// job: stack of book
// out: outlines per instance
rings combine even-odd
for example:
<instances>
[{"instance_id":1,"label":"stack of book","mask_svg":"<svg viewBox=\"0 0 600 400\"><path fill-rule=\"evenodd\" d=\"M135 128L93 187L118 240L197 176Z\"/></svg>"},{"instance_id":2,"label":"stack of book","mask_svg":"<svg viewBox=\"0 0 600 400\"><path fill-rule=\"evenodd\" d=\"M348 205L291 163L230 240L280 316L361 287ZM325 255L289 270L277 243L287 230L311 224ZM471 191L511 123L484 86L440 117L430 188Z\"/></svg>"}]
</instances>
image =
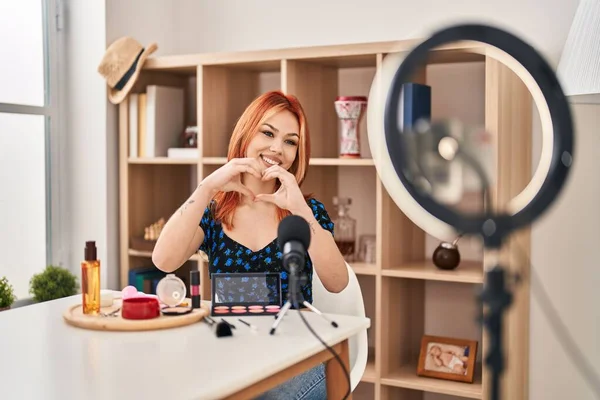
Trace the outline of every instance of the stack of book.
<instances>
[{"instance_id":1,"label":"stack of book","mask_svg":"<svg viewBox=\"0 0 600 400\"><path fill-rule=\"evenodd\" d=\"M128 285L134 286L139 291L148 294L156 294L156 287L158 283L166 274L162 271L158 270L155 266L140 266L130 270L128 276Z\"/></svg>"}]
</instances>

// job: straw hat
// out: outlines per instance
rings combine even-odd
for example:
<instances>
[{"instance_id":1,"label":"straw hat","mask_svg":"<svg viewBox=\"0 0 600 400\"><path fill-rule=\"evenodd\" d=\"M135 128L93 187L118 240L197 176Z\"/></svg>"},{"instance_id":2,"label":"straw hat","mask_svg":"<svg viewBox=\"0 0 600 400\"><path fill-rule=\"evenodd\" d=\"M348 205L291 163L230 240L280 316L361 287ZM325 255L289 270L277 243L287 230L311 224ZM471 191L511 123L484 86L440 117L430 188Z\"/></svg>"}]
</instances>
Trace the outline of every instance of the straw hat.
<instances>
[{"instance_id":1,"label":"straw hat","mask_svg":"<svg viewBox=\"0 0 600 400\"><path fill-rule=\"evenodd\" d=\"M146 49L134 39L130 37L122 37L114 42L108 47L104 56L98 68L98 72L106 79L108 87L108 97L112 104L119 104L127 95L133 86L147 57L156 51L158 47L156 43L152 43Z\"/></svg>"}]
</instances>

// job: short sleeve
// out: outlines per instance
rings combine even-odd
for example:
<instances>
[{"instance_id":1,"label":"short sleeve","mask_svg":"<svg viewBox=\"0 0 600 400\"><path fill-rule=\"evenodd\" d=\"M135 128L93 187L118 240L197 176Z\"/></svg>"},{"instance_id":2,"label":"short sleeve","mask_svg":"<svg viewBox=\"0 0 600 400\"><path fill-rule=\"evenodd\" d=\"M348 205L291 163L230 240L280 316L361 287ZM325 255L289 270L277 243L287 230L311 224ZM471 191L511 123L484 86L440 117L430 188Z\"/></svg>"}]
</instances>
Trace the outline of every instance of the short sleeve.
<instances>
[{"instance_id":1,"label":"short sleeve","mask_svg":"<svg viewBox=\"0 0 600 400\"><path fill-rule=\"evenodd\" d=\"M315 218L323 228L331 232L332 236L334 233L334 224L329 215L324 205L319 201L313 198L310 198L308 203L312 210Z\"/></svg>"},{"instance_id":2,"label":"short sleeve","mask_svg":"<svg viewBox=\"0 0 600 400\"><path fill-rule=\"evenodd\" d=\"M213 220L210 206L207 206L200 221L199 225L204 233L204 238L199 248L199 250L203 252L208 255L211 248L211 244L214 239L214 218Z\"/></svg>"}]
</instances>

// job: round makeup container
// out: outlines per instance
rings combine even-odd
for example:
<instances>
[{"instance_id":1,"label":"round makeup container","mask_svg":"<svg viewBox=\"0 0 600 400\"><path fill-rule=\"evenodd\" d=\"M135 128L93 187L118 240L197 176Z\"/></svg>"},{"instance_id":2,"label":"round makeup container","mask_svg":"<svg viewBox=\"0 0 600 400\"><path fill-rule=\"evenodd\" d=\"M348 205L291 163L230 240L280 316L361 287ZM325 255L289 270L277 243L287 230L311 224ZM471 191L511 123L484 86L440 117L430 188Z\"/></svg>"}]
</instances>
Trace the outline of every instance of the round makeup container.
<instances>
[{"instance_id":1,"label":"round makeup container","mask_svg":"<svg viewBox=\"0 0 600 400\"><path fill-rule=\"evenodd\" d=\"M162 309L162 315L181 315L186 314L192 311L192 307L184 307L179 305L186 299L187 290L184 282L174 274L168 274L160 280L156 288L156 294L161 303L165 304L167 307Z\"/></svg>"},{"instance_id":2,"label":"round makeup container","mask_svg":"<svg viewBox=\"0 0 600 400\"><path fill-rule=\"evenodd\" d=\"M139 320L156 318L160 315L160 311L158 302L156 298L148 297L137 297L135 298L130 298L123 300L121 314L122 318L127 319Z\"/></svg>"}]
</instances>

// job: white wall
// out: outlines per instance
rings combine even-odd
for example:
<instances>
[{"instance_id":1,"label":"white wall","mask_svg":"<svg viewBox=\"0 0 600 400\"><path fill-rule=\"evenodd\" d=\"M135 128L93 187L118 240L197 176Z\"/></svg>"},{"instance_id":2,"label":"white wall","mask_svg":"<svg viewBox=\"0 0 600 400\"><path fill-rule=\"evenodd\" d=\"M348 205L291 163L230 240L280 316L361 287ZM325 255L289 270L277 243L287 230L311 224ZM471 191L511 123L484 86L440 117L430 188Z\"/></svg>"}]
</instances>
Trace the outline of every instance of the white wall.
<instances>
[{"instance_id":1,"label":"white wall","mask_svg":"<svg viewBox=\"0 0 600 400\"><path fill-rule=\"evenodd\" d=\"M62 36L65 56L65 64L61 71L64 77L63 82L66 131L63 150L65 154L63 168L66 191L63 202L64 247L58 256L61 262L80 278L80 264L84 256L85 240L96 240L101 267L102 286L106 288L115 251L114 245L109 249L109 219L114 217L114 207L109 218L107 196L118 183L113 179L108 182L108 157L107 140L114 132L107 132L107 117L106 86L97 72L97 67L105 51L105 15L106 7L104 1L84 2L70 0L65 3L65 24Z\"/></svg>"},{"instance_id":2,"label":"white wall","mask_svg":"<svg viewBox=\"0 0 600 400\"><path fill-rule=\"evenodd\" d=\"M552 58L558 55L562 47L576 8L577 0L463 0L459 1L431 0L418 2L403 0L372 0L368 2L361 0L306 0L299 2L275 0L262 0L258 2L239 0L220 1L218 6L214 1L179 0L177 28L179 36L176 44L165 44L164 54L206 51L229 51L375 41L405 39L425 36L430 30L458 21L488 22L508 27ZM149 3L161 5L164 1L154 1ZM137 32L136 27L131 27L131 32Z\"/></svg>"},{"instance_id":3,"label":"white wall","mask_svg":"<svg viewBox=\"0 0 600 400\"><path fill-rule=\"evenodd\" d=\"M600 375L600 317L598 309L600 302L600 271L598 267L597 249L600 242L600 180L598 174L600 163L598 156L600 149L600 105L572 105L576 137L572 175L561 195L548 213L537 222L532 232L532 263L535 270L532 287L530 346L531 358L531 383L532 399L597 399L574 366L572 358L575 354L562 346L554 326L543 311L547 308L547 302L539 302L546 292L558 314L560 323L574 340L585 359L584 363L592 367L596 376Z\"/></svg>"},{"instance_id":4,"label":"white wall","mask_svg":"<svg viewBox=\"0 0 600 400\"><path fill-rule=\"evenodd\" d=\"M267 0L252 2L241 0L215 1L181 0L131 0L126 2L106 0L106 32L98 25L103 2L94 3L94 13L77 13L79 31L96 39L83 45L82 39L73 39L73 49L87 56L75 56L69 65L74 75L71 104L80 115L74 116L70 127L73 138L70 156L74 161L84 157L77 155L96 144L102 153L97 166L73 161L73 166L83 170L70 172L73 180L72 198L75 213L72 221L74 261L80 259L80 248L88 234L110 242L112 247L104 248L106 258L114 260L109 267L108 275L117 274L118 250L112 234L118 213L115 195L118 185L113 171L107 171L108 163L115 166L117 132L114 106L106 107L105 95L99 84L95 66L101 57L100 44L129 33L143 43L158 41L160 55L208 51L229 51L403 39L422 36L431 30L452 22L465 20L495 23L508 28L528 41L556 66L577 5L575 0L518 0L493 1L465 0L458 2L435 0L421 2L373 0L369 2L345 0L287 2ZM600 213L597 203L599 188L595 175L600 163L594 156L599 148L597 132L599 108L592 106L575 106L574 110L578 129L577 151L573 177L559 201L533 229L533 263L560 315L596 372L600 373L598 318L594 305L600 304L597 288L600 282L593 251L599 240ZM531 311L531 399L592 399L592 395L558 342L552 327L541 312L534 296ZM73 189L87 185L93 194L76 194ZM96 214L91 222L86 211L91 203ZM94 185L87 183L86 176L94 176ZM81 11L87 4L74 6ZM571 211L581 218L574 221ZM91 81L82 82L84 74ZM98 31L91 34L91 25Z\"/></svg>"}]
</instances>

